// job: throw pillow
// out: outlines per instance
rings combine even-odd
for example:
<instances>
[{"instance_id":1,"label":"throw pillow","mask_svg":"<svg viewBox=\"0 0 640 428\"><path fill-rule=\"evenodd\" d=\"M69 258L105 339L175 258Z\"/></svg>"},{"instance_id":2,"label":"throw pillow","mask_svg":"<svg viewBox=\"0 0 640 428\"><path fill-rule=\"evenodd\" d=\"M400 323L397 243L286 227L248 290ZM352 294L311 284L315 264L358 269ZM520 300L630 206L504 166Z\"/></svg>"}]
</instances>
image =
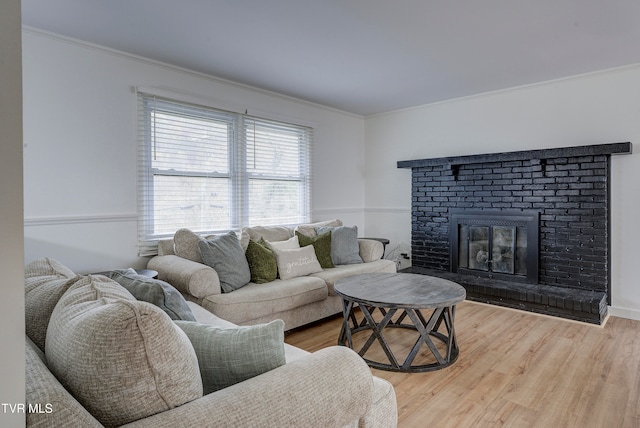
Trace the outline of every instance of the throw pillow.
<instances>
[{"instance_id":1,"label":"throw pillow","mask_svg":"<svg viewBox=\"0 0 640 428\"><path fill-rule=\"evenodd\" d=\"M278 269L279 277L283 280L301 276L305 276L313 273L320 272L323 270L317 258L313 245L295 249L276 250L275 253Z\"/></svg>"},{"instance_id":2,"label":"throw pillow","mask_svg":"<svg viewBox=\"0 0 640 428\"><path fill-rule=\"evenodd\" d=\"M299 240L297 236L295 236L289 239L281 241L272 241L266 240L267 245L274 251L288 249L295 249L300 248Z\"/></svg>"},{"instance_id":3,"label":"throw pillow","mask_svg":"<svg viewBox=\"0 0 640 428\"><path fill-rule=\"evenodd\" d=\"M266 283L274 281L278 274L276 258L271 249L268 248L265 241L262 238L259 242L249 241L245 254L250 269L251 277L251 282L258 284Z\"/></svg>"},{"instance_id":4,"label":"throw pillow","mask_svg":"<svg viewBox=\"0 0 640 428\"><path fill-rule=\"evenodd\" d=\"M362 259L359 254L359 247L357 226L340 226L336 227L321 227L317 229L317 233L320 235L329 231L332 231L331 240L331 255L334 265L341 265L363 263Z\"/></svg>"},{"instance_id":5,"label":"throw pillow","mask_svg":"<svg viewBox=\"0 0 640 428\"><path fill-rule=\"evenodd\" d=\"M200 240L198 244L204 263L216 270L219 277L223 294L231 292L242 287L250 282L251 278L251 274L248 262L246 258L240 242L234 232L228 232L227 234L211 237L206 240Z\"/></svg>"},{"instance_id":6,"label":"throw pillow","mask_svg":"<svg viewBox=\"0 0 640 428\"><path fill-rule=\"evenodd\" d=\"M334 267L331 256L331 231L325 233L314 237L309 237L297 231L296 232L301 247L309 245L313 246L320 264L323 269L332 268Z\"/></svg>"},{"instance_id":7,"label":"throw pillow","mask_svg":"<svg viewBox=\"0 0 640 428\"><path fill-rule=\"evenodd\" d=\"M25 309L26 333L29 337L40 349L44 351L46 334L50 318L55 306L67 290L82 277L76 274L57 260L48 258L42 258L33 261L25 267Z\"/></svg>"},{"instance_id":8,"label":"throw pillow","mask_svg":"<svg viewBox=\"0 0 640 428\"><path fill-rule=\"evenodd\" d=\"M171 285L166 282L137 274L134 269L128 269L124 270L116 270L109 272L108 277L116 281L126 289L138 300L144 301L155 305L168 314L171 319L176 320L196 321L194 316L186 301L180 292Z\"/></svg>"},{"instance_id":9,"label":"throw pillow","mask_svg":"<svg viewBox=\"0 0 640 428\"><path fill-rule=\"evenodd\" d=\"M119 426L179 406L202 396L202 384L196 355L187 337L161 309L149 303L138 301L120 285L105 276L87 276L70 288L57 304L52 314L47 335L45 352L49 369L76 399L105 426Z\"/></svg>"},{"instance_id":10,"label":"throw pillow","mask_svg":"<svg viewBox=\"0 0 640 428\"><path fill-rule=\"evenodd\" d=\"M177 321L175 322L187 335L196 353L202 379L204 395L219 390L261 374L285 364L284 337L284 322L278 319L266 324L250 326L242 326L234 328L223 328L195 322Z\"/></svg>"}]
</instances>

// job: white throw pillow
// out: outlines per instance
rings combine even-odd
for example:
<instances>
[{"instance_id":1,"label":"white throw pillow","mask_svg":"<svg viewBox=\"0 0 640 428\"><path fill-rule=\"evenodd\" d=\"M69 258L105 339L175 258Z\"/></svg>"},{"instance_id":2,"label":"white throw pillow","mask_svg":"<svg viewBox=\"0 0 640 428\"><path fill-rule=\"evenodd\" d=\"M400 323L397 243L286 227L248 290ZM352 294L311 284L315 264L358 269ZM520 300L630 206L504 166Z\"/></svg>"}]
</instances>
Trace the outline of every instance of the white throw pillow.
<instances>
[{"instance_id":1,"label":"white throw pillow","mask_svg":"<svg viewBox=\"0 0 640 428\"><path fill-rule=\"evenodd\" d=\"M283 280L296 277L309 275L323 270L318 260L313 246L310 245L305 247L293 249L274 250L278 267L279 277Z\"/></svg>"},{"instance_id":2,"label":"white throw pillow","mask_svg":"<svg viewBox=\"0 0 640 428\"><path fill-rule=\"evenodd\" d=\"M274 251L290 249L295 249L300 248L298 235L284 241L266 241L268 246Z\"/></svg>"}]
</instances>

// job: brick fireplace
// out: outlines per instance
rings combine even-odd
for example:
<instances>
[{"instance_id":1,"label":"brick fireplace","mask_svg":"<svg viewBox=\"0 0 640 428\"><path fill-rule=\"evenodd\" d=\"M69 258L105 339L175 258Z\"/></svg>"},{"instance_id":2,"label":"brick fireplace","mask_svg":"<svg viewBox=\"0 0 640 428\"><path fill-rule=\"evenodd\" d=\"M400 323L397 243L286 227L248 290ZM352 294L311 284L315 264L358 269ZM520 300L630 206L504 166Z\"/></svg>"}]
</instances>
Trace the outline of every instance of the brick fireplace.
<instances>
[{"instance_id":1,"label":"brick fireplace","mask_svg":"<svg viewBox=\"0 0 640 428\"><path fill-rule=\"evenodd\" d=\"M598 324L604 320L610 300L610 157L615 154L631 154L631 143L620 143L480 155L400 161L397 168L412 168L412 267L407 271L448 278L466 287L468 299ZM526 249L535 240L535 250Z\"/></svg>"}]
</instances>

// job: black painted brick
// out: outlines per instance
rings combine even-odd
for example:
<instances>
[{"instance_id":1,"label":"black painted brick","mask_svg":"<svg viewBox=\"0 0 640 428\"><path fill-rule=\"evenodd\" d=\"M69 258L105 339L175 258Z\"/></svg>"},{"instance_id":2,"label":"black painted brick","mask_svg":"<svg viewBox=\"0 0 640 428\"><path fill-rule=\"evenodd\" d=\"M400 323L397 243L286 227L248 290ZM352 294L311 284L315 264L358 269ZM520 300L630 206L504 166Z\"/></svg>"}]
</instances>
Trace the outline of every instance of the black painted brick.
<instances>
[{"instance_id":1,"label":"black painted brick","mask_svg":"<svg viewBox=\"0 0 640 428\"><path fill-rule=\"evenodd\" d=\"M609 173L608 155L585 156L544 159L491 161L481 163L413 167L412 216L412 257L414 266L445 270L449 270L448 226L449 209L454 208L465 208L511 210L535 209L540 211L540 252L539 282L541 286L605 291L609 288L608 247L609 209L608 205ZM564 308L564 301L551 295L533 295L533 304L572 310L606 311L606 302L576 301L567 302L568 308ZM483 293L510 300L514 299L514 292L496 291L484 284ZM519 300L528 302L527 292L519 294Z\"/></svg>"}]
</instances>

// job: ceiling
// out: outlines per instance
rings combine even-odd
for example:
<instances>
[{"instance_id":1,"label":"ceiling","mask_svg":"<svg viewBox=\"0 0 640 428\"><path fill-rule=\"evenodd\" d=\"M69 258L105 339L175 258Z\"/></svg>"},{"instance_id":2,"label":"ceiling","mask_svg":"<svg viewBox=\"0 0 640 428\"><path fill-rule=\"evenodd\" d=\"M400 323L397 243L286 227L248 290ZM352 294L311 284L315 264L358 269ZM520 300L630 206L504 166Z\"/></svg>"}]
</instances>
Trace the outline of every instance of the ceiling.
<instances>
[{"instance_id":1,"label":"ceiling","mask_svg":"<svg viewBox=\"0 0 640 428\"><path fill-rule=\"evenodd\" d=\"M230 0L22 0L24 25L97 44L364 116L455 98L632 64L640 63L640 0Z\"/></svg>"}]
</instances>

